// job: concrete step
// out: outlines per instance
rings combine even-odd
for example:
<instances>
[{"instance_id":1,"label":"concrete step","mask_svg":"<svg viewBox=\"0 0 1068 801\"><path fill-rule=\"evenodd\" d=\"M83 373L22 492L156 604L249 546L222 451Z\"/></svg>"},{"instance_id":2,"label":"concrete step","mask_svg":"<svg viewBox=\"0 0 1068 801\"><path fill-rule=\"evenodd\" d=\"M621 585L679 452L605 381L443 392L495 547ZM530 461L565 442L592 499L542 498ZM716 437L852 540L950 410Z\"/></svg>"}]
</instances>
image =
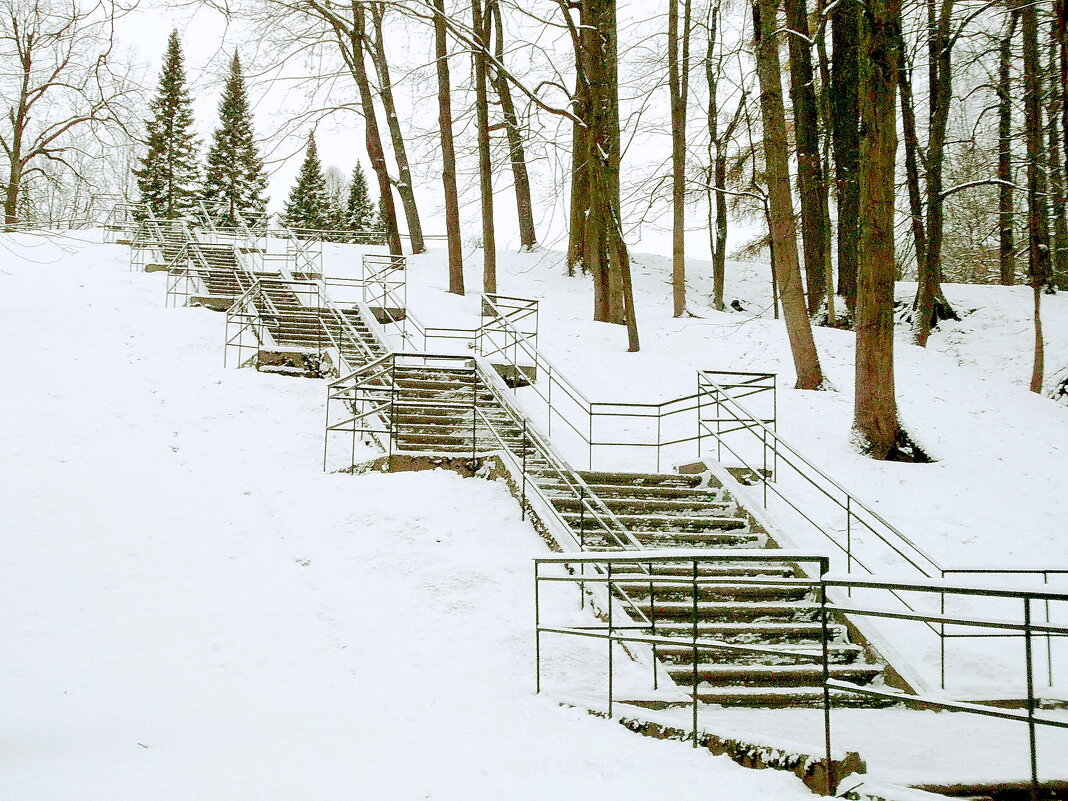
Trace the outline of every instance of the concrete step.
<instances>
[{"instance_id":1,"label":"concrete step","mask_svg":"<svg viewBox=\"0 0 1068 801\"><path fill-rule=\"evenodd\" d=\"M702 477L694 475L592 471L579 471L579 474L587 484L594 485L602 484L616 486L624 485L645 486L662 486L688 488L698 487L702 481Z\"/></svg>"},{"instance_id":2,"label":"concrete step","mask_svg":"<svg viewBox=\"0 0 1068 801\"><path fill-rule=\"evenodd\" d=\"M822 686L823 666L811 660L809 664L780 665L700 663L695 667L699 688L724 687L760 687L777 688ZM882 666L861 663L829 665L829 670L831 678L863 685L869 683L882 673ZM681 686L693 686L694 669L692 665L667 665L667 671L674 681Z\"/></svg>"},{"instance_id":3,"label":"concrete step","mask_svg":"<svg viewBox=\"0 0 1068 801\"><path fill-rule=\"evenodd\" d=\"M807 708L822 707L824 702L823 689L816 687L787 687L783 688L756 686L716 686L699 684L697 693L698 701L704 704L737 707L794 708L803 707ZM831 705L840 708L886 706L891 706L893 702L881 702L858 695L834 690L830 695Z\"/></svg>"},{"instance_id":4,"label":"concrete step","mask_svg":"<svg viewBox=\"0 0 1068 801\"><path fill-rule=\"evenodd\" d=\"M646 514L615 514L619 521L629 530L637 532L688 533L699 533L715 530L725 531L736 530L748 530L748 522L741 518L711 514L698 516L685 516ZM565 511L561 514L572 523L579 524L580 511Z\"/></svg>"},{"instance_id":5,"label":"concrete step","mask_svg":"<svg viewBox=\"0 0 1068 801\"><path fill-rule=\"evenodd\" d=\"M687 500L721 502L725 494L720 488L680 487L661 485L629 485L595 484L590 487L599 496L605 498L616 498L636 501L645 500L672 500L682 502ZM559 481L547 478L544 485L547 489L552 489L554 485L560 485Z\"/></svg>"},{"instance_id":6,"label":"concrete step","mask_svg":"<svg viewBox=\"0 0 1068 801\"><path fill-rule=\"evenodd\" d=\"M739 584L725 583L717 583L713 585L699 585L697 599L710 601L763 600L788 601L814 600L812 590L805 586L780 586L743 583ZM683 584L658 584L655 575L646 581L623 581L613 583L630 597L646 601L651 597L657 600L668 601L693 601L693 587Z\"/></svg>"},{"instance_id":7,"label":"concrete step","mask_svg":"<svg viewBox=\"0 0 1068 801\"><path fill-rule=\"evenodd\" d=\"M822 657L822 647L818 638L803 642L761 643L761 647L767 647L794 653L782 655L741 651L732 649L698 649L697 654L698 663L750 665L756 664L773 665L787 665L818 662ZM656 654L660 661L671 665L684 666L688 669L693 665L694 653L692 646L656 646ZM859 646L849 643L830 643L828 650L829 660L835 664L853 664L863 656L863 651ZM692 686L692 679L687 684Z\"/></svg>"},{"instance_id":8,"label":"concrete step","mask_svg":"<svg viewBox=\"0 0 1068 801\"><path fill-rule=\"evenodd\" d=\"M604 497L598 492L605 506L620 514L670 514L690 517L713 516L724 516L729 511L735 509L735 504L717 501L714 495L707 495L704 503L700 503L697 498L690 500L662 499L654 496L637 499L633 498ZM554 506L564 511L577 510L580 506L580 500L569 493L553 500Z\"/></svg>"},{"instance_id":9,"label":"concrete step","mask_svg":"<svg viewBox=\"0 0 1068 801\"><path fill-rule=\"evenodd\" d=\"M696 615L698 621L738 621L814 622L819 617L819 605L808 602L740 601L698 601ZM670 621L678 623L690 623L693 619L695 610L692 602L655 600L651 608L648 600L636 599L635 606L648 618L655 618L660 629L660 621Z\"/></svg>"}]
</instances>

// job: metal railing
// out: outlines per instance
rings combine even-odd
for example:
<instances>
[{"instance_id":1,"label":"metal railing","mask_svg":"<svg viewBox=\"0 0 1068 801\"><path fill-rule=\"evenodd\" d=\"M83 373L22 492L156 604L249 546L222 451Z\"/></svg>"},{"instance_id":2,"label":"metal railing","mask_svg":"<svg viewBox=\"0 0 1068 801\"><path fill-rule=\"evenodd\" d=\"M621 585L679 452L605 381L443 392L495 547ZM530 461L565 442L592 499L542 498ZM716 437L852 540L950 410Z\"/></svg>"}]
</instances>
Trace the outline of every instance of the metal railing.
<instances>
[{"instance_id":1,"label":"metal railing","mask_svg":"<svg viewBox=\"0 0 1068 801\"><path fill-rule=\"evenodd\" d=\"M832 759L832 697L853 695L891 703L903 703L1021 722L1027 725L1031 797L1037 801L1041 786L1038 767L1037 727L1068 728L1068 719L1039 714L1039 697L1035 686L1036 646L1068 637L1068 626L1034 621L1035 605L1068 604L1068 593L1045 592L927 583L863 581L828 576L828 556L789 551L750 551L712 552L694 549L635 552L555 554L534 559L535 642L535 676L537 692L542 692L542 637L546 634L603 639L607 642L608 716L614 715L614 652L617 645L689 650L692 661L689 673L692 741L696 748L699 738L700 681L699 656L712 653L754 654L819 666L827 795L833 795L837 788ZM921 625L921 631L939 627L978 629L1022 641L1022 666L1018 666L1022 709L1005 708L1003 704L970 702L934 695L892 690L832 677L833 621L858 617L871 617ZM800 588L811 594L819 625L819 645L809 649L787 648L729 642L700 635L700 590L726 584ZM663 634L645 620L635 620L618 612L622 586L637 583L649 586L650 593L685 592L693 600L689 635ZM582 626L547 623L543 613L543 585L551 583L578 585L583 595L592 587L603 587L602 619ZM896 608L835 603L830 597L830 590L866 593L873 591L920 596L915 606L932 610L904 612ZM710 575L703 569L727 564L753 566L809 565L808 576L776 579ZM1002 604L1001 616L992 617L977 609L971 614L944 615L947 596ZM576 572L579 566L601 567L599 576ZM644 565L647 571L636 579L635 568ZM662 570L667 566L679 568L667 576ZM557 569L551 576L542 570L550 566ZM1017 611L1005 613L1005 605L1014 606Z\"/></svg>"}]
</instances>

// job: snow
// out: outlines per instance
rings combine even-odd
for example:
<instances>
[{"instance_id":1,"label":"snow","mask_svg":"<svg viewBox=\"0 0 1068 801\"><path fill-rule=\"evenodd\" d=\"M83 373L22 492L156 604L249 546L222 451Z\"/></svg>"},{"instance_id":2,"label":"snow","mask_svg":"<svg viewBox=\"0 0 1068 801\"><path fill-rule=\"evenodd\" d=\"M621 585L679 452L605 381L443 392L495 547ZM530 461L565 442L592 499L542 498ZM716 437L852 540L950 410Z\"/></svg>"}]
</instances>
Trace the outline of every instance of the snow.
<instances>
[{"instance_id":1,"label":"snow","mask_svg":"<svg viewBox=\"0 0 1068 801\"><path fill-rule=\"evenodd\" d=\"M788 774L749 771L680 743L652 741L533 693L532 556L546 551L502 485L439 472L353 476L320 472L323 384L222 367L223 317L202 309L163 309L164 276L128 273L126 249L70 239L0 236L0 318L9 360L0 391L0 518L5 564L0 599L5 615L3 752L0 799L218 799L367 798L397 799L694 797L696 788L715 788L716 798L802 798L809 793ZM592 690L601 682L600 653L558 642L546 674ZM571 597L563 613L581 616Z\"/></svg>"}]
</instances>

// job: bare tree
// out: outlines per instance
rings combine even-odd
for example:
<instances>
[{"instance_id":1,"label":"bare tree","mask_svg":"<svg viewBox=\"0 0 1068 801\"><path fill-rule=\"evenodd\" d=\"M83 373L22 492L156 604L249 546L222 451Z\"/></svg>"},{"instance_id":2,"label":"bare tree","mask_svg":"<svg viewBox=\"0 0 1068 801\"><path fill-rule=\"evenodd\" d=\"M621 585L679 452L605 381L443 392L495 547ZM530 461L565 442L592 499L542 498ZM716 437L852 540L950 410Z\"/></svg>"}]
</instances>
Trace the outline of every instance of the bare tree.
<instances>
[{"instance_id":1,"label":"bare tree","mask_svg":"<svg viewBox=\"0 0 1068 801\"><path fill-rule=\"evenodd\" d=\"M21 195L29 184L53 174L45 165L60 165L74 175L80 174L72 156L79 148L78 136L103 134L107 129L124 128L123 102L134 93L133 87L115 69L112 37L114 20L129 10L106 0L84 7L71 0L1 0L0 5L0 80L6 111L0 124L0 145L8 166L4 187L4 221L8 226L18 220Z\"/></svg>"},{"instance_id":2,"label":"bare tree","mask_svg":"<svg viewBox=\"0 0 1068 801\"><path fill-rule=\"evenodd\" d=\"M458 192L456 180L456 159L454 141L450 73L448 59L449 55L445 5L444 0L428 0L433 16L438 97L438 116L442 164L442 178L444 195L449 271L449 292L461 295L465 294Z\"/></svg>"},{"instance_id":3,"label":"bare tree","mask_svg":"<svg viewBox=\"0 0 1068 801\"><path fill-rule=\"evenodd\" d=\"M859 156L864 168L860 175L860 239L855 323L856 341L854 431L863 450L874 459L886 459L893 454L901 436L897 412L894 377L894 219L895 165L898 142L896 123L896 89L898 84L900 31L900 0L868 0L863 13L861 58L863 91L860 95L860 115L863 134Z\"/></svg>"},{"instance_id":4,"label":"bare tree","mask_svg":"<svg viewBox=\"0 0 1068 801\"><path fill-rule=\"evenodd\" d=\"M757 72L760 88L760 102L763 127L763 145L767 175L773 274L781 303L797 376L796 388L816 390L823 385L823 377L807 312L798 256L796 231L790 183L787 134L778 49L779 39L776 0L755 0L753 6Z\"/></svg>"},{"instance_id":5,"label":"bare tree","mask_svg":"<svg viewBox=\"0 0 1068 801\"><path fill-rule=\"evenodd\" d=\"M685 228L686 145L687 104L689 80L689 51L691 12L691 0L683 0L681 19L680 14L679 0L669 0L668 15L667 49L672 151L672 281L674 317L681 317L686 313Z\"/></svg>"}]
</instances>

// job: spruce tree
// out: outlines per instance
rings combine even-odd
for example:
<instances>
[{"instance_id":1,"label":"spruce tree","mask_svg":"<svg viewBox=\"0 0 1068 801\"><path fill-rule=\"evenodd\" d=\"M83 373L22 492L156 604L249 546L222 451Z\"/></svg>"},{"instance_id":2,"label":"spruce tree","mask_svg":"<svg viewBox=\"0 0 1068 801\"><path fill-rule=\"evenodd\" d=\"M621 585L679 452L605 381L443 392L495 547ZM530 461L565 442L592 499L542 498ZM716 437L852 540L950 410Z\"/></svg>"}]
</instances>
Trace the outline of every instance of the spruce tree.
<instances>
[{"instance_id":1,"label":"spruce tree","mask_svg":"<svg viewBox=\"0 0 1068 801\"><path fill-rule=\"evenodd\" d=\"M194 207L197 199L196 187L198 171L196 159L197 142L193 129L192 102L186 87L182 53L177 31L173 29L168 40L157 95L150 104L151 116L146 122L146 154L141 160L143 165L133 171L138 183L142 201L153 216L172 219L181 217Z\"/></svg>"},{"instance_id":2,"label":"spruce tree","mask_svg":"<svg viewBox=\"0 0 1068 801\"><path fill-rule=\"evenodd\" d=\"M208 153L202 200L217 224L228 227L236 226L240 219L265 214L267 202L265 195L267 178L262 161L256 149L246 91L239 58L235 51L219 108L220 125L216 130Z\"/></svg>"},{"instance_id":3,"label":"spruce tree","mask_svg":"<svg viewBox=\"0 0 1068 801\"><path fill-rule=\"evenodd\" d=\"M364 234L376 229L378 223L376 206L371 199L365 174L359 162L357 162L352 177L345 212L345 229L354 234Z\"/></svg>"},{"instance_id":4,"label":"spruce tree","mask_svg":"<svg viewBox=\"0 0 1068 801\"><path fill-rule=\"evenodd\" d=\"M291 191L283 211L283 221L287 227L301 229L328 229L332 222L331 205L313 134L309 134L305 157L298 174L297 180Z\"/></svg>"}]
</instances>

